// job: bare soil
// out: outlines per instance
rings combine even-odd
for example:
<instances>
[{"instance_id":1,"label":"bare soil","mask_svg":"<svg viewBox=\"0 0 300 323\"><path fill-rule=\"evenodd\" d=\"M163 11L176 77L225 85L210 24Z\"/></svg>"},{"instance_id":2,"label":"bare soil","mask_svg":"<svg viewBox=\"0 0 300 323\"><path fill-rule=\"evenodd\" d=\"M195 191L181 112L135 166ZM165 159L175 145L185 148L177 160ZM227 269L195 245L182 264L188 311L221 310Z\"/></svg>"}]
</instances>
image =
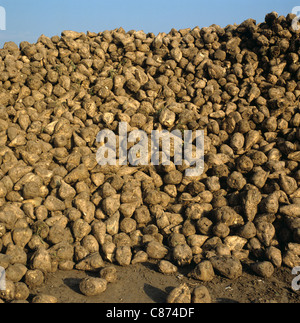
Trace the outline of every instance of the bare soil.
<instances>
[{"instance_id":1,"label":"bare soil","mask_svg":"<svg viewBox=\"0 0 300 323\"><path fill-rule=\"evenodd\" d=\"M279 268L271 278L267 279L256 276L244 269L244 275L236 280L231 280L218 276L213 281L204 283L188 278L185 274L191 270L187 267L181 270L178 274L169 276L158 273L156 263L145 263L124 267L117 267L118 279L116 283L109 284L107 290L99 296L93 297L87 297L81 294L78 287L80 280L89 275L94 277L98 273L88 273L80 271L59 271L54 273L48 274L45 285L35 290L31 291L33 295L40 293L48 294L56 297L59 303L93 303L122 304L155 303L160 304L165 303L168 293L174 288L185 282L192 289L198 285L205 285L208 289L211 295L213 303L300 303L300 291L297 292L292 289L292 281L295 277L288 268Z\"/></svg>"}]
</instances>

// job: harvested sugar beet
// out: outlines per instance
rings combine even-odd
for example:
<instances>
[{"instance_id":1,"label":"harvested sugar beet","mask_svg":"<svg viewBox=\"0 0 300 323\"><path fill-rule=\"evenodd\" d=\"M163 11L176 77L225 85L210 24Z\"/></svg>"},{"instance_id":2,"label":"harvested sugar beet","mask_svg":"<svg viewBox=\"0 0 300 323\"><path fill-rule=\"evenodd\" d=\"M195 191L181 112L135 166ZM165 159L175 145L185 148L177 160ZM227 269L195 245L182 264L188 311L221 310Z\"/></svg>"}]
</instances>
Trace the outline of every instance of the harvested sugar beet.
<instances>
[{"instance_id":1,"label":"harvested sugar beet","mask_svg":"<svg viewBox=\"0 0 300 323\"><path fill-rule=\"evenodd\" d=\"M157 270L170 276L180 271L180 267L192 268L188 276L201 281L212 281L217 274L234 280L241 276L245 264L256 275L269 278L277 267L300 267L300 88L299 33L291 27L295 15L279 16L273 12L261 24L250 18L239 25L175 30L157 35L134 30L127 32L122 28L97 33L65 31L51 38L42 35L35 44L21 42L19 46L11 42L5 43L0 52L0 265L7 273L6 291L1 291L0 299L6 302L31 300L35 303L57 302L51 295L32 295L31 291L42 285L50 272L75 269L99 273L98 277L88 277L80 282L80 291L85 295L99 295L117 280L117 268L151 260L157 263ZM211 301L208 291L201 286L193 291L183 284L169 295L168 302L192 302L207 303ZM201 137L197 131L202 131L204 156L193 157ZM193 161L201 172L188 172ZM188 129L195 137L188 137Z\"/></svg>"}]
</instances>

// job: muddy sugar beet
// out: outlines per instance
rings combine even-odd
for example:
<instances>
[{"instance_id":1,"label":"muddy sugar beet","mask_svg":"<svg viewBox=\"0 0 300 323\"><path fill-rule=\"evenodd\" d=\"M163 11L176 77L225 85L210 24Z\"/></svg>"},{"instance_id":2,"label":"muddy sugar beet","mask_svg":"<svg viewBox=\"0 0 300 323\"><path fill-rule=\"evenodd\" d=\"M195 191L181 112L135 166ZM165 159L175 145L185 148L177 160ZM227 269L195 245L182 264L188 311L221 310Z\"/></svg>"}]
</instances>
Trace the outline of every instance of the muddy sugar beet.
<instances>
[{"instance_id":1,"label":"muddy sugar beet","mask_svg":"<svg viewBox=\"0 0 300 323\"><path fill-rule=\"evenodd\" d=\"M139 31L125 32L122 28L98 33L65 31L51 38L42 35L35 44L21 42L19 46L11 42L5 43L0 52L0 265L6 272L6 290L0 292L0 299L6 302L29 302L32 294L36 303L57 301L50 295L36 295L31 292L43 284L48 274L61 270L68 271L74 269L94 272L92 277L81 281L79 290L85 295L103 294L118 277L113 268L150 261L157 263L157 270L166 274L175 273L181 266L192 266L190 276L201 281L211 281L217 274L232 279L240 278L245 262L255 275L269 278L278 267L300 267L300 130L300 64L299 60L300 34L292 26L295 16L290 14L284 17L272 12L262 24L250 19L238 25L176 30L156 35ZM100 165L96 154L103 146L119 160L123 153L121 124L126 124L127 150L143 161L142 134L149 138L153 132L178 135L167 147L166 140L160 141L156 157L167 158L170 163L149 163ZM191 177L187 172L189 165L178 162L178 151L185 152L184 134L188 132L203 132L203 170ZM116 142L115 151L108 140L100 143L96 136L103 131L108 131ZM194 136L191 140L192 151L198 145ZM194 297L204 294L200 290L196 296L186 297L188 303ZM164 154L163 146L168 148L168 154Z\"/></svg>"}]
</instances>

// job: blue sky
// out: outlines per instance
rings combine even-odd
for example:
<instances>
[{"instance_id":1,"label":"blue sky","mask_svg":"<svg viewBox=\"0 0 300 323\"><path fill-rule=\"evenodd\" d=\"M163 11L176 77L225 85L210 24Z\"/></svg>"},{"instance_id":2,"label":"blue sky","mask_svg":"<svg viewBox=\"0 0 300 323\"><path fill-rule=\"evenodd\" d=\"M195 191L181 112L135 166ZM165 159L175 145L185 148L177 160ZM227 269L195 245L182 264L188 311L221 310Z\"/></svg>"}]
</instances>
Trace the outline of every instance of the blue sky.
<instances>
[{"instance_id":1,"label":"blue sky","mask_svg":"<svg viewBox=\"0 0 300 323\"><path fill-rule=\"evenodd\" d=\"M88 31L98 32L122 27L127 31L132 29L155 33L164 32L168 33L173 28L179 29L184 28L204 27L216 23L223 27L229 24L240 23L248 18L253 18L262 23L266 14L272 11L276 11L281 15L287 15L296 6L300 6L300 0L197 0L115 0L111 1L107 0L30 0L0 0L0 6L6 9L6 30L0 30L0 47L7 41L13 41L17 43L24 41L35 43L41 34L51 37L55 35L60 35L63 30Z\"/></svg>"}]
</instances>

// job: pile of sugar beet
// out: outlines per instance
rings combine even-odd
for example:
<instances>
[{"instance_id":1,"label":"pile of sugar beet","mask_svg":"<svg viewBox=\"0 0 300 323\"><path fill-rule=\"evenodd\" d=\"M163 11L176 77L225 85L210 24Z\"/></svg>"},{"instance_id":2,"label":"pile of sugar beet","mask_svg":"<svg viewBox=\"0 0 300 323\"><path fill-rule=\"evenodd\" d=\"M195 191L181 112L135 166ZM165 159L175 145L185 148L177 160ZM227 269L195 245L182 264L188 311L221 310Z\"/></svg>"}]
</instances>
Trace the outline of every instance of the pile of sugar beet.
<instances>
[{"instance_id":1,"label":"pile of sugar beet","mask_svg":"<svg viewBox=\"0 0 300 323\"><path fill-rule=\"evenodd\" d=\"M104 291L108 282L115 281L115 267L151 261L156 262L158 270L165 274L172 274L185 265L190 267L189 276L202 282L212 280L217 274L233 280L240 277L245 268L262 277L270 277L276 268L300 266L300 51L300 33L292 28L293 14L283 17L274 12L266 15L265 22L258 24L252 18L236 25L176 30L156 35L139 31L125 31L121 28L101 33L65 31L51 38L42 35L35 44L6 42L0 52L0 266L5 269L6 289L0 293L3 302L45 301L45 295L35 296L31 291L43 284L48 274L60 270L68 271L73 269L99 272L98 278L86 278L79 286L84 294L93 295ZM108 129L117 134L119 122L127 122L128 130L141 129L150 135L152 130L205 130L205 163L203 175L196 177L185 177L185 165L133 166L99 166L95 156L100 144L96 139L99 130Z\"/></svg>"}]
</instances>

